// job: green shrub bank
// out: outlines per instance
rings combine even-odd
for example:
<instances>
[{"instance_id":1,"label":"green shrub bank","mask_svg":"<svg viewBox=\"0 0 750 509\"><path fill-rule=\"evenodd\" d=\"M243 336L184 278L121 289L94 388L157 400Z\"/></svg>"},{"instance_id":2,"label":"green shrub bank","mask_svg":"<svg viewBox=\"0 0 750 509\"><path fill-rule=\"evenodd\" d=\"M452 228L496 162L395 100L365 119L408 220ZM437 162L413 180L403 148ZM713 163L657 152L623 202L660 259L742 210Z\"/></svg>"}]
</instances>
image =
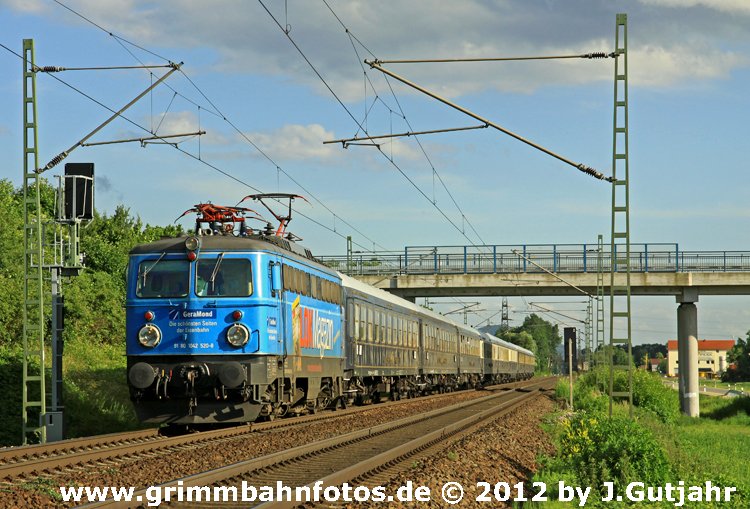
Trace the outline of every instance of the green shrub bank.
<instances>
[{"instance_id":1,"label":"green shrub bank","mask_svg":"<svg viewBox=\"0 0 750 509\"><path fill-rule=\"evenodd\" d=\"M616 404L613 408L613 416L609 417L609 402L605 392L610 380L607 369L598 369L580 376L574 386L574 412L569 411L552 417L548 422L549 430L556 440L558 451L556 456L542 459L543 467L532 480L546 482L549 500L539 507L548 508L578 506L578 501L566 503L556 502L558 481L564 481L568 486L593 487L585 507L675 507L675 502L604 502L600 499L606 494L602 483L610 481L621 494L629 482L642 482L646 486L676 486L683 480L685 486L704 486L707 480L715 486L735 486L737 490L730 502L691 502L686 499L684 507L744 509L750 505L750 462L744 461L750 454L750 398L723 399L707 397L700 402L705 418L692 419L681 416L676 392L663 386L659 377L642 371L633 372L634 403L635 407L634 419L630 419L626 405ZM556 391L558 397L568 402L568 380L561 380ZM614 382L614 390L624 390L627 373L617 373Z\"/></svg>"},{"instance_id":2,"label":"green shrub bank","mask_svg":"<svg viewBox=\"0 0 750 509\"><path fill-rule=\"evenodd\" d=\"M81 249L85 254L85 268L79 276L65 280L62 287L65 300L64 362L65 376L64 396L66 436L70 437L132 429L136 424L127 395L124 352L125 294L125 270L129 251L137 244L180 233L180 228L175 226L160 227L143 224L139 218L132 216L127 208L119 206L111 216L95 212L94 219L82 230ZM24 273L22 199L22 190L14 188L9 180L0 178L0 251L3 255L0 259L0 383L4 389L0 393L0 446L17 445L21 438L22 302ZM41 185L42 214L45 219L53 219L55 190L43 179ZM47 327L49 327L49 309L47 309ZM50 372L49 354L46 368Z\"/></svg>"}]
</instances>

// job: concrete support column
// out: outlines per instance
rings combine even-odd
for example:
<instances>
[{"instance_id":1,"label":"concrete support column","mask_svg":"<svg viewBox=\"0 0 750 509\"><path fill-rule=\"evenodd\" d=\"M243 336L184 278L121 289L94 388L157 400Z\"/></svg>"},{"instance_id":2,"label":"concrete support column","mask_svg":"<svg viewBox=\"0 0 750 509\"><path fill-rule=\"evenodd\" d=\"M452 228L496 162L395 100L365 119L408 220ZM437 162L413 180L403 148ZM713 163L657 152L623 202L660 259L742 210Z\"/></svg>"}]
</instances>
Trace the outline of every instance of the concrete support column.
<instances>
[{"instance_id":1,"label":"concrete support column","mask_svg":"<svg viewBox=\"0 0 750 509\"><path fill-rule=\"evenodd\" d=\"M697 291L687 292L691 289L686 289L682 296L678 296L676 301L680 302L677 313L678 325L677 329L679 374L679 388L681 411L686 415L693 417L699 417L699 387L698 364L698 345L697 308L695 304L698 299Z\"/></svg>"}]
</instances>

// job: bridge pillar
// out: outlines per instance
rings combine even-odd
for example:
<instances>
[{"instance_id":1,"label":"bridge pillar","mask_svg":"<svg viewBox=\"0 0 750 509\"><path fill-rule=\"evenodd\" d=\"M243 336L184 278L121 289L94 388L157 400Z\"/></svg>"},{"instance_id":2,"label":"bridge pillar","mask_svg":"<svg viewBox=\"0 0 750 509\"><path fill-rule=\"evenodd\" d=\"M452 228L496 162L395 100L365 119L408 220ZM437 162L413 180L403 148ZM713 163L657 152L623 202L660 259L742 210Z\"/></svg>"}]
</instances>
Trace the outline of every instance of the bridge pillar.
<instances>
[{"instance_id":1,"label":"bridge pillar","mask_svg":"<svg viewBox=\"0 0 750 509\"><path fill-rule=\"evenodd\" d=\"M678 373L679 379L679 390L681 410L684 414L693 417L699 417L699 392L697 326L697 311L698 291L694 288L685 288L682 294L677 296L676 300L679 304L677 314L677 332L679 369Z\"/></svg>"}]
</instances>

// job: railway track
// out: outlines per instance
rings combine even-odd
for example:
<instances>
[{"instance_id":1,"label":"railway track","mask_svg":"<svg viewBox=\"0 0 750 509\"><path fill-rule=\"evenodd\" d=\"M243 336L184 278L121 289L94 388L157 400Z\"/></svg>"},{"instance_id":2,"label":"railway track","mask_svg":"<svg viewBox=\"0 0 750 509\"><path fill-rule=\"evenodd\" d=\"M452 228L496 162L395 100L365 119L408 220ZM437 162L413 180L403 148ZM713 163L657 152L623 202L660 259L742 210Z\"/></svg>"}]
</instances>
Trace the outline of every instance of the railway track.
<instances>
[{"instance_id":1,"label":"railway track","mask_svg":"<svg viewBox=\"0 0 750 509\"><path fill-rule=\"evenodd\" d=\"M373 409L405 404L416 400L404 400L393 402L387 402L373 406L354 407L334 412L322 412L317 414L238 426L234 427L175 436L161 435L158 428L61 441L52 443L4 449L0 450L0 481L10 483L16 480L84 465L92 465L98 462L115 462L122 458L132 461L143 455L166 454L178 450L203 447L212 443L235 440L250 433L303 425L314 422L336 419L348 415ZM512 390L518 383L490 387L489 389ZM419 398L420 401L450 397L450 395L443 394Z\"/></svg>"},{"instance_id":2,"label":"railway track","mask_svg":"<svg viewBox=\"0 0 750 509\"><path fill-rule=\"evenodd\" d=\"M429 455L434 448L444 446L445 441L458 437L476 427L481 426L537 396L540 390L552 389L555 379L544 379L519 384L513 389L498 392L462 403L324 440L226 466L161 484L160 489L214 486L236 487L241 494L243 483L247 486L275 486L279 480L286 486L295 487L311 485L322 479L324 486L335 486L347 481L366 484L383 476L389 476L419 455ZM114 508L137 507L144 502L117 502L111 501L82 506L87 508L102 507ZM222 503L204 501L200 503L200 507L253 507L252 502ZM258 506L265 508L295 507L296 502L266 503ZM194 502L171 502L170 507L195 507ZM147 490L135 492L135 500L147 501Z\"/></svg>"}]
</instances>

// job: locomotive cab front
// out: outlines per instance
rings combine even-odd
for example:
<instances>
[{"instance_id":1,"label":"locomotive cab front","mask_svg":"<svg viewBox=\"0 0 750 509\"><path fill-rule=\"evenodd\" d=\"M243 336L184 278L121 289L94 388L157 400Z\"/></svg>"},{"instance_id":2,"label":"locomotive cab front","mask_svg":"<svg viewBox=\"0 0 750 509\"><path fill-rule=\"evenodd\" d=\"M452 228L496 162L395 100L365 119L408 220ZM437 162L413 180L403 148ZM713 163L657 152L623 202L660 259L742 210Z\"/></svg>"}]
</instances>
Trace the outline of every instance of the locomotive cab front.
<instances>
[{"instance_id":1,"label":"locomotive cab front","mask_svg":"<svg viewBox=\"0 0 750 509\"><path fill-rule=\"evenodd\" d=\"M265 365L260 370L256 354L262 340L276 339L275 325L278 319L278 303L272 292L272 282L269 277L257 277L268 272L262 265L265 259L247 238L217 237L167 239L134 248L131 253L128 271L127 326L128 383L138 416L142 421L164 423L243 422L255 420L261 409L259 399L268 375Z\"/></svg>"}]
</instances>

